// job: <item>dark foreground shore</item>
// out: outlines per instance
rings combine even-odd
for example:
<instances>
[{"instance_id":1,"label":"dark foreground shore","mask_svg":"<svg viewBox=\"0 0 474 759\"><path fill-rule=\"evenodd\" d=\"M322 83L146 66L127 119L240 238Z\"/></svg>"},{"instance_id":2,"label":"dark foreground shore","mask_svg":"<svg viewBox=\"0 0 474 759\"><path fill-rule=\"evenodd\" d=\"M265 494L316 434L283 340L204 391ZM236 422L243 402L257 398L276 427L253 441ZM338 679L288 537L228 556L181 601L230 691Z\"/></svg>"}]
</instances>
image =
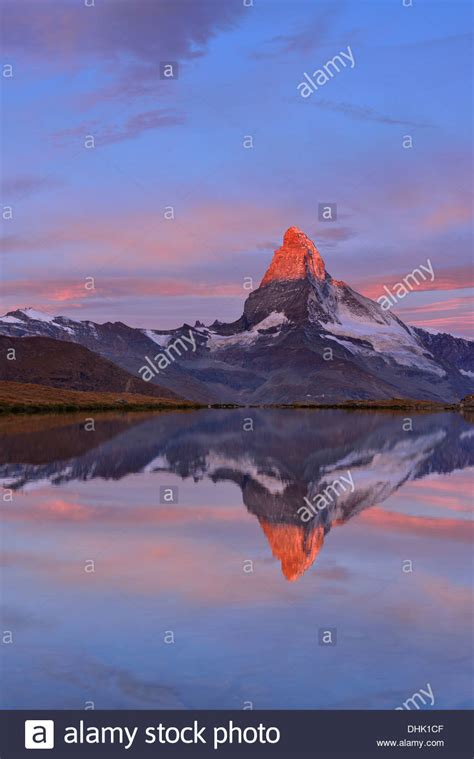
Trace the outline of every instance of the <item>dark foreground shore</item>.
<instances>
[{"instance_id":1,"label":"dark foreground shore","mask_svg":"<svg viewBox=\"0 0 474 759\"><path fill-rule=\"evenodd\" d=\"M124 409L131 411L178 409L189 409L200 408L200 405L186 400L154 397L140 394L109 392L94 392L70 390L34 384L10 382L0 382L0 413L34 413L115 410Z\"/></svg>"},{"instance_id":2,"label":"dark foreground shore","mask_svg":"<svg viewBox=\"0 0 474 759\"><path fill-rule=\"evenodd\" d=\"M349 400L337 403L317 404L271 404L270 407L281 408L312 408L335 409L352 409L405 410L426 411L449 410L463 410L470 411L474 410L473 396L469 396L457 403L430 401L398 398L381 400Z\"/></svg>"},{"instance_id":3,"label":"dark foreground shore","mask_svg":"<svg viewBox=\"0 0 474 759\"><path fill-rule=\"evenodd\" d=\"M92 392L64 389L35 384L10 382L0 382L0 413L18 413L22 414L43 413L61 413L79 411L106 411L110 410L147 411L211 408L237 408L241 404L203 404L180 399L159 398L140 394L108 392ZM315 404L311 403L277 404L248 404L248 408L284 408L365 410L369 409L404 411L408 410L429 412L443 410L474 411L474 395L469 395L458 403L438 402L397 398L381 400L348 400L337 403Z\"/></svg>"}]
</instances>

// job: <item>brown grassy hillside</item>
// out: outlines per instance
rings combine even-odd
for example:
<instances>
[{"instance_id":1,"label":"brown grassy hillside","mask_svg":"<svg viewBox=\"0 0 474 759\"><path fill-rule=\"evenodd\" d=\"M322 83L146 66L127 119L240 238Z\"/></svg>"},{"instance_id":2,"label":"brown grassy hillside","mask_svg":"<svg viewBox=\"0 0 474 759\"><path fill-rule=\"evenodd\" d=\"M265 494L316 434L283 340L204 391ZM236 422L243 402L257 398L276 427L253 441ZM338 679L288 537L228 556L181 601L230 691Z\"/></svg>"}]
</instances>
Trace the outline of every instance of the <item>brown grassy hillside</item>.
<instances>
[{"instance_id":1,"label":"brown grassy hillside","mask_svg":"<svg viewBox=\"0 0 474 759\"><path fill-rule=\"evenodd\" d=\"M0 335L0 379L4 381L44 385L69 390L137 394L178 400L177 395L171 391L158 385L146 382L139 376L134 376L106 359L78 344L44 337L13 338ZM14 347L16 359L10 361L7 357L7 350Z\"/></svg>"},{"instance_id":2,"label":"brown grassy hillside","mask_svg":"<svg viewBox=\"0 0 474 759\"><path fill-rule=\"evenodd\" d=\"M178 399L153 397L136 393L112 392L89 392L50 387L38 384L10 382L1 381L0 386L0 412L63 411L121 409L125 410L190 408L197 407L193 403Z\"/></svg>"}]
</instances>

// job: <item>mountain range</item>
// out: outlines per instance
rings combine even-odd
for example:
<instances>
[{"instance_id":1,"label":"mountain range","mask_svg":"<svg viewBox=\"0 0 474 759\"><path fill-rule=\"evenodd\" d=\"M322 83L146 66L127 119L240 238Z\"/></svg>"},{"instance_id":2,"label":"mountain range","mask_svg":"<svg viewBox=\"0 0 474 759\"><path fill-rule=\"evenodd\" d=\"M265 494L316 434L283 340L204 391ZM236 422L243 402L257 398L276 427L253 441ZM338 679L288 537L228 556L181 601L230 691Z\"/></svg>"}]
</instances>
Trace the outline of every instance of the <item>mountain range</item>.
<instances>
[{"instance_id":1,"label":"mountain range","mask_svg":"<svg viewBox=\"0 0 474 759\"><path fill-rule=\"evenodd\" d=\"M344 282L331 277L315 244L298 228L290 227L257 289L251 292L245 303L242 316L233 323L215 322L207 326L198 321L194 326L185 324L173 330L132 328L121 322L96 323L55 316L28 308L13 311L0 318L0 334L11 338L46 337L55 340L59 359L66 365L68 360L64 343L77 343L124 370L141 382L140 369L146 360L153 361L175 341L191 334L196 348L185 351L149 381L176 395L196 402L254 404L277 403L336 403L348 400L379 400L397 397L455 403L474 390L474 341L408 326L389 310L383 310L379 304L357 292Z\"/></svg>"}]
</instances>

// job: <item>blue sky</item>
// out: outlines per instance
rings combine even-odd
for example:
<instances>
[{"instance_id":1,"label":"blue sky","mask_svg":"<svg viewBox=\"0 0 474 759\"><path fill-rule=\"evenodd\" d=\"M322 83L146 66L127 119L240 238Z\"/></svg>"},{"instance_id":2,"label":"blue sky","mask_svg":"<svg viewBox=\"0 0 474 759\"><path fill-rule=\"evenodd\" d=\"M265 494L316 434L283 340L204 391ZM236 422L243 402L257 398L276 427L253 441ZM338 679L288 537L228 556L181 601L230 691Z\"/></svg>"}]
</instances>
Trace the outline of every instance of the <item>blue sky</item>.
<instances>
[{"instance_id":1,"label":"blue sky","mask_svg":"<svg viewBox=\"0 0 474 759\"><path fill-rule=\"evenodd\" d=\"M328 2L297 0L255 0L250 8L241 0L191 0L123 2L60 0L31 2L4 0L5 61L13 66L13 76L3 78L3 205L13 207L13 218L3 221L5 309L29 305L81 319L122 320L132 325L165 328L196 320L232 320L241 314L246 276L257 286L288 226L298 225L315 241L331 274L374 298L430 257L436 276L429 289L410 293L396 310L407 322L467 335L472 281L472 10L470 2L417 0L407 7L399 0ZM312 73L350 45L356 65L343 69L305 100L296 89L305 72ZM319 202L337 202L337 222L319 222L317 213ZM177 61L180 75L173 81L160 80L160 62ZM83 147L87 134L94 136L94 149ZM165 208L173 205L175 219L164 219ZM85 289L85 277L94 277L95 290ZM402 143L408 134L414 147L404 150ZM253 148L243 148L245 136L252 136Z\"/></svg>"}]
</instances>

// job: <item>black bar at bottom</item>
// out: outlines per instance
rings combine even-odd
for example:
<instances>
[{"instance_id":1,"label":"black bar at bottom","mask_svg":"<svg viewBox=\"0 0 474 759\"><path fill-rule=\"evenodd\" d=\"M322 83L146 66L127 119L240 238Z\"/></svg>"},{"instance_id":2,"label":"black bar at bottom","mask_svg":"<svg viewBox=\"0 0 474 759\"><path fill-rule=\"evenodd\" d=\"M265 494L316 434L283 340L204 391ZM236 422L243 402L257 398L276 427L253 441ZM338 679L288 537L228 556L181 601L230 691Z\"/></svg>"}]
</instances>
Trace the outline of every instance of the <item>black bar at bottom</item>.
<instances>
[{"instance_id":1,"label":"black bar at bottom","mask_svg":"<svg viewBox=\"0 0 474 759\"><path fill-rule=\"evenodd\" d=\"M474 752L472 711L218 711L39 711L0 711L0 759L31 759L31 749L41 748L48 752L41 757L118 759L122 757L157 758L215 757L219 759L228 757L290 759L297 757L316 759L379 759L383 757L430 757L442 759L473 759Z\"/></svg>"}]
</instances>

